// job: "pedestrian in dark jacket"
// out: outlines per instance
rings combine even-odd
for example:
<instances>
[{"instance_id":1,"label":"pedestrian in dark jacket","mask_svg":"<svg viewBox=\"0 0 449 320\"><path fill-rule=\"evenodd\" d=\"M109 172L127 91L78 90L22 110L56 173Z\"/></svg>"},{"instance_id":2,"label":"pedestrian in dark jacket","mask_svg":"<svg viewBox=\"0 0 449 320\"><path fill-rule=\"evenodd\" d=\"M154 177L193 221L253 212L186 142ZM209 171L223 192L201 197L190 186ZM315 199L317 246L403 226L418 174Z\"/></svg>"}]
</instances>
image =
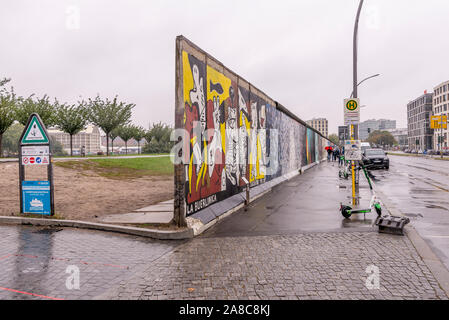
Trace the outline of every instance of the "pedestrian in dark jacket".
<instances>
[{"instance_id":1,"label":"pedestrian in dark jacket","mask_svg":"<svg viewBox=\"0 0 449 320\"><path fill-rule=\"evenodd\" d=\"M328 155L327 158L328 161L331 161L332 152L332 148L329 147L327 150Z\"/></svg>"},{"instance_id":2,"label":"pedestrian in dark jacket","mask_svg":"<svg viewBox=\"0 0 449 320\"><path fill-rule=\"evenodd\" d=\"M333 151L333 161L337 161L340 155L340 151L338 147L336 147Z\"/></svg>"}]
</instances>

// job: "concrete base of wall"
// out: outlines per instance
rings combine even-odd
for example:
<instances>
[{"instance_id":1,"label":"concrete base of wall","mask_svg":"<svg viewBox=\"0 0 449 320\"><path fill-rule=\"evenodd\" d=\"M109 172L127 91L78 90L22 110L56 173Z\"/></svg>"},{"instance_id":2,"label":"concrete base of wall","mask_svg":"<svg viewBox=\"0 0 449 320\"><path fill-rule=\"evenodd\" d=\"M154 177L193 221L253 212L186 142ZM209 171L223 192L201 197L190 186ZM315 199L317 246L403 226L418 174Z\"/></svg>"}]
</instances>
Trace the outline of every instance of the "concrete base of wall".
<instances>
[{"instance_id":1,"label":"concrete base of wall","mask_svg":"<svg viewBox=\"0 0 449 320\"><path fill-rule=\"evenodd\" d=\"M219 221L239 210L245 206L246 192L242 192L229 198L211 205L205 209L201 210L186 218L189 229L192 229L195 236L200 234L212 226ZM319 161L313 163L274 179L270 181L250 189L250 203L256 200L265 194L271 191L273 187L283 182L287 181L313 167L319 164L321 162Z\"/></svg>"}]
</instances>

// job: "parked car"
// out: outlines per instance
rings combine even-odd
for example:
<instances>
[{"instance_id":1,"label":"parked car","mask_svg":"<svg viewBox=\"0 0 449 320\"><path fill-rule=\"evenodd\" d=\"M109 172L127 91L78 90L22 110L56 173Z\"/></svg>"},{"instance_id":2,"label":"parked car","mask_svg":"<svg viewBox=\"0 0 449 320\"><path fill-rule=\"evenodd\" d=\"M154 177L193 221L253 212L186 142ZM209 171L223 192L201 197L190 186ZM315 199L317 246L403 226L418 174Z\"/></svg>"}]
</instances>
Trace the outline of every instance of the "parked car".
<instances>
[{"instance_id":1,"label":"parked car","mask_svg":"<svg viewBox=\"0 0 449 320\"><path fill-rule=\"evenodd\" d=\"M388 170L389 168L389 159L384 150L380 149L366 149L364 155L362 156L362 160L364 165L369 167L369 169L374 168L384 168Z\"/></svg>"}]
</instances>

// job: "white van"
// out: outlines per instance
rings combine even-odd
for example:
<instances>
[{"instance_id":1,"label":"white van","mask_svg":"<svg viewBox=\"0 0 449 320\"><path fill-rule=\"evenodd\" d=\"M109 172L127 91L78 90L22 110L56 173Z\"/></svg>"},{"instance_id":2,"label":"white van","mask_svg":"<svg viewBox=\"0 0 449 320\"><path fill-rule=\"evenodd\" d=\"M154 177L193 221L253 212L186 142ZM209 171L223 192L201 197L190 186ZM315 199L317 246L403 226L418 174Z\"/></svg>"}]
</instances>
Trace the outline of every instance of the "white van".
<instances>
[{"instance_id":1,"label":"white van","mask_svg":"<svg viewBox=\"0 0 449 320\"><path fill-rule=\"evenodd\" d=\"M366 142L361 142L362 155L363 154L364 154L366 149L370 149L371 147L370 143Z\"/></svg>"}]
</instances>

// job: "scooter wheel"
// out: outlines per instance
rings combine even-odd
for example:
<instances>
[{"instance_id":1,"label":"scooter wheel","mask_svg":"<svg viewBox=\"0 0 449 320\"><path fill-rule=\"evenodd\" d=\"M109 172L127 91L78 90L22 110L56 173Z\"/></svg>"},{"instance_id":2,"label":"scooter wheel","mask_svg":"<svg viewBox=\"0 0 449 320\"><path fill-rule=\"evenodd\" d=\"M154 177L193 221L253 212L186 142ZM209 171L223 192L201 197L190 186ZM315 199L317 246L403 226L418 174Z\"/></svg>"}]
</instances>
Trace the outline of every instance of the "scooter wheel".
<instances>
[{"instance_id":1,"label":"scooter wheel","mask_svg":"<svg viewBox=\"0 0 449 320\"><path fill-rule=\"evenodd\" d=\"M345 219L346 217L348 220L351 216L351 210L352 208L348 206L341 206L341 213Z\"/></svg>"}]
</instances>

